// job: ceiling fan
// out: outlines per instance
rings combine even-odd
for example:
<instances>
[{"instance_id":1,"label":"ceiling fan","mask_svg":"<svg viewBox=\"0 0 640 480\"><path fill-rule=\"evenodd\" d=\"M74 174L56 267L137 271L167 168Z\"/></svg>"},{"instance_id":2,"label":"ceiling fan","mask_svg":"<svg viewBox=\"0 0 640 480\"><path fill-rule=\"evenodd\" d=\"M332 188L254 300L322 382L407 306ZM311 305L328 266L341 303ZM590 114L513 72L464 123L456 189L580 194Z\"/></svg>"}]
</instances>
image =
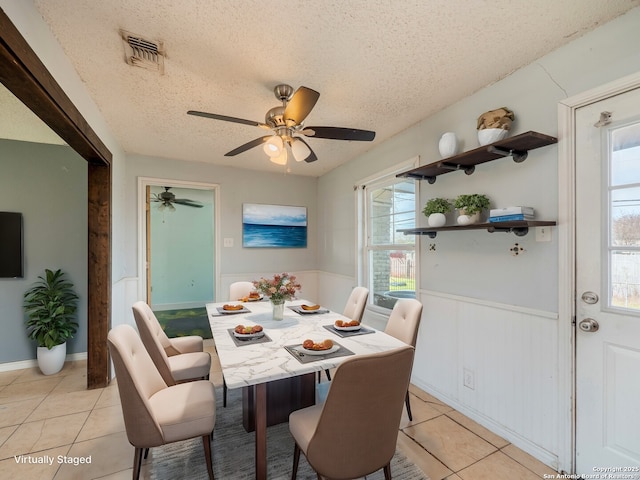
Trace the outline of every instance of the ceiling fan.
<instances>
[{"instance_id":1,"label":"ceiling fan","mask_svg":"<svg viewBox=\"0 0 640 480\"><path fill-rule=\"evenodd\" d=\"M189 110L188 114L202 117L260 127L274 132L274 134L263 136L242 145L226 153L225 156L235 156L257 146L262 145L266 154L270 157L272 162L282 165L287 164L287 147L291 152L295 160L309 162L317 161L317 157L309 145L302 137L355 141L372 141L375 137L374 131L340 127L330 127L322 126L306 127L303 122L315 105L320 95L317 91L301 86L295 92L291 86L282 83L274 88L274 94L283 105L272 108L266 113L264 123L218 114Z\"/></svg>"},{"instance_id":2,"label":"ceiling fan","mask_svg":"<svg viewBox=\"0 0 640 480\"><path fill-rule=\"evenodd\" d=\"M152 194L151 202L160 202L159 210L170 209L168 210L172 211L176 210L174 204L200 208L204 207L202 203L198 201L187 199L183 199L175 198L175 195L169 191L172 187L163 187L165 191L160 193L156 193Z\"/></svg>"}]
</instances>

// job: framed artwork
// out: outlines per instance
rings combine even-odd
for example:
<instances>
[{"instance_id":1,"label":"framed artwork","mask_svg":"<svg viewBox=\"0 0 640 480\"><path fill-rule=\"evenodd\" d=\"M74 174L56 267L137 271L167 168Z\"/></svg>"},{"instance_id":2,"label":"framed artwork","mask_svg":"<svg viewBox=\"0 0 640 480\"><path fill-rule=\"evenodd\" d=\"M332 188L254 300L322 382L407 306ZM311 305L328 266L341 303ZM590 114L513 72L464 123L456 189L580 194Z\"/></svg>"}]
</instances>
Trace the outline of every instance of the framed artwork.
<instances>
[{"instance_id":1,"label":"framed artwork","mask_svg":"<svg viewBox=\"0 0 640 480\"><path fill-rule=\"evenodd\" d=\"M307 207L258 204L243 204L243 247L252 248L307 248Z\"/></svg>"}]
</instances>

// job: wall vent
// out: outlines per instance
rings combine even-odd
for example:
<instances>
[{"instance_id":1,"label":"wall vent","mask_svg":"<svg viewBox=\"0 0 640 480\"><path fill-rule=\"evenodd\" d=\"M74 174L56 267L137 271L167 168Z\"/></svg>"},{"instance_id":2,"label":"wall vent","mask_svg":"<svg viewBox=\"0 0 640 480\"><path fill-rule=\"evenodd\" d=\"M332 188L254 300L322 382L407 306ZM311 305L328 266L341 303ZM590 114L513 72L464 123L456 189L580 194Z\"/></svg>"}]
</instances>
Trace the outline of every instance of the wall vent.
<instances>
[{"instance_id":1,"label":"wall vent","mask_svg":"<svg viewBox=\"0 0 640 480\"><path fill-rule=\"evenodd\" d=\"M132 66L139 67L158 72L164 74L164 59L165 55L163 43L146 39L139 35L122 30L120 31L124 46L126 63Z\"/></svg>"}]
</instances>

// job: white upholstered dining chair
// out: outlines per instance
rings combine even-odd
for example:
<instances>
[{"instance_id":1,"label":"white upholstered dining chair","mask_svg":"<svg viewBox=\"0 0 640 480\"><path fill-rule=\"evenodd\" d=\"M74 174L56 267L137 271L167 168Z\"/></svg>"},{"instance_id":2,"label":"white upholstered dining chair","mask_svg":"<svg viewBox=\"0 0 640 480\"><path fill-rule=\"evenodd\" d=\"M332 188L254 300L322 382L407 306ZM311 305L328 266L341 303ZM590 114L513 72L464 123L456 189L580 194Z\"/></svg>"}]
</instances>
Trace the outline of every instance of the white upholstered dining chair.
<instances>
[{"instance_id":1,"label":"white upholstered dining chair","mask_svg":"<svg viewBox=\"0 0 640 480\"><path fill-rule=\"evenodd\" d=\"M400 299L395 303L386 326L384 332L411 346L415 347L423 306L417 299L404 298L406 299ZM412 420L409 391L407 389L405 401L409 420Z\"/></svg>"},{"instance_id":2,"label":"white upholstered dining chair","mask_svg":"<svg viewBox=\"0 0 640 480\"><path fill-rule=\"evenodd\" d=\"M255 287L253 283L249 281L239 281L231 284L229 288L229 301L236 301L244 297L248 297L251 292L255 290Z\"/></svg>"},{"instance_id":3,"label":"white upholstered dining chair","mask_svg":"<svg viewBox=\"0 0 640 480\"><path fill-rule=\"evenodd\" d=\"M361 322L366 307L369 291L366 287L360 286L356 286L352 291L347 301L342 314L349 319Z\"/></svg>"},{"instance_id":4,"label":"white upholstered dining chair","mask_svg":"<svg viewBox=\"0 0 640 480\"><path fill-rule=\"evenodd\" d=\"M212 467L211 442L216 416L215 388L211 382L204 380L167 386L138 335L130 325L115 326L108 334L107 343L114 366L127 437L130 444L135 448L133 468L133 480L139 479L143 453L150 448L201 436L205 453L205 459L208 476L210 480L214 479Z\"/></svg>"},{"instance_id":5,"label":"white upholstered dining chair","mask_svg":"<svg viewBox=\"0 0 640 480\"><path fill-rule=\"evenodd\" d=\"M352 291L345 305L342 315L350 320L356 320L361 322L366 307L369 291L366 287L360 286L356 286ZM328 380L331 380L331 375L329 370L324 370ZM321 381L321 371L318 374L318 380Z\"/></svg>"},{"instance_id":6,"label":"white upholstered dining chair","mask_svg":"<svg viewBox=\"0 0 640 480\"><path fill-rule=\"evenodd\" d=\"M187 342L174 344L166 335L151 308L144 301L138 301L132 307L137 327L142 341L157 369L167 385L172 385L183 382L200 379L208 379L211 367L211 357L209 353L204 351L178 352L178 348L184 348L187 344L193 346L198 342L194 340Z\"/></svg>"},{"instance_id":7,"label":"white upholstered dining chair","mask_svg":"<svg viewBox=\"0 0 640 480\"><path fill-rule=\"evenodd\" d=\"M295 411L289 415L289 429L295 441L292 480L296 478L300 452L304 453L308 462L320 478L335 479L353 479L362 477L384 468L385 480L391 480L390 462L395 452L404 399L408 387L415 349L409 345L396 349L379 353L349 357L337 367L324 403Z\"/></svg>"}]
</instances>

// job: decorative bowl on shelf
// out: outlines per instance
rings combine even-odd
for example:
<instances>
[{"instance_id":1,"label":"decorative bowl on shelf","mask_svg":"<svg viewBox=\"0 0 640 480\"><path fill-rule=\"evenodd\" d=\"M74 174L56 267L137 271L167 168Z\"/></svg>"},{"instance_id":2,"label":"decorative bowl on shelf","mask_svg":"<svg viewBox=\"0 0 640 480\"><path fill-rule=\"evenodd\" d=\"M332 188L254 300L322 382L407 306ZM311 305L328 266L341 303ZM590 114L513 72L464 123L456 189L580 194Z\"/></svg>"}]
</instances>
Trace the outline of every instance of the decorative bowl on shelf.
<instances>
[{"instance_id":1,"label":"decorative bowl on shelf","mask_svg":"<svg viewBox=\"0 0 640 480\"><path fill-rule=\"evenodd\" d=\"M488 145L503 139L507 137L509 130L498 128L488 128L484 129L478 130L478 140L480 145L483 146Z\"/></svg>"}]
</instances>

